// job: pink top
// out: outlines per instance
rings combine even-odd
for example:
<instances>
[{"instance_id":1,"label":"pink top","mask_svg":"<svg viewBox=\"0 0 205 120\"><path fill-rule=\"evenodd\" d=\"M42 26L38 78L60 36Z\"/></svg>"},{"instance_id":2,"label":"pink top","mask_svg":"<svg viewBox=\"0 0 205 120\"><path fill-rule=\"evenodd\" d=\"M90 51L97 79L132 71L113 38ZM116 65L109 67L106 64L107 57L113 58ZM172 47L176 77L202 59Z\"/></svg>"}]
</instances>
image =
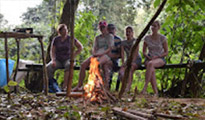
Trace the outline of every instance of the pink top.
<instances>
[{"instance_id":1,"label":"pink top","mask_svg":"<svg viewBox=\"0 0 205 120\"><path fill-rule=\"evenodd\" d=\"M158 38L157 39L153 39L152 40L151 35L149 35L145 36L144 41L147 45L148 49L148 54L151 56L149 57L157 56L161 56L159 55L163 54L164 51L163 44L166 40L166 37L165 36L160 34Z\"/></svg>"}]
</instances>

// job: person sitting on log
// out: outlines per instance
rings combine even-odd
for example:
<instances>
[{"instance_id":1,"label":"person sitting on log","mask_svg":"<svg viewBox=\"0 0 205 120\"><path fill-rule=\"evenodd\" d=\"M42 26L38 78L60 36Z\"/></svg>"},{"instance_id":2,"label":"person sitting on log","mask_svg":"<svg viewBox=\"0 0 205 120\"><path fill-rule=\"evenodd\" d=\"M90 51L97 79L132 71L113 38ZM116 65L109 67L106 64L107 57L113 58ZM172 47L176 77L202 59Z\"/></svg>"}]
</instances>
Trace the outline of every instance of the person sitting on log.
<instances>
[{"instance_id":1,"label":"person sitting on log","mask_svg":"<svg viewBox=\"0 0 205 120\"><path fill-rule=\"evenodd\" d=\"M112 71L111 69L109 84L109 88L111 88L111 87L113 72L117 72L119 67L119 60L121 57L122 63L123 65L124 63L124 51L122 46L121 45L121 38L116 35L116 28L114 24L108 24L108 32L114 36L114 46L109 54L109 58L110 57L112 61L112 66L111 64L112 68Z\"/></svg>"},{"instance_id":2,"label":"person sitting on log","mask_svg":"<svg viewBox=\"0 0 205 120\"><path fill-rule=\"evenodd\" d=\"M166 63L164 57L168 55L168 45L166 37L158 32L160 28L160 24L159 21L155 21L151 26L151 28L152 34L145 36L144 40L143 49L143 54L145 57L146 74L145 77L145 84L143 89L141 93L144 94L145 94L148 86L148 84L150 81L154 92L154 96L158 96L157 84L156 79L155 72L155 68L158 67L164 66ZM147 47L148 49L148 55L147 52Z\"/></svg>"},{"instance_id":3,"label":"person sitting on log","mask_svg":"<svg viewBox=\"0 0 205 120\"><path fill-rule=\"evenodd\" d=\"M82 90L83 81L85 78L85 72L88 67L89 67L90 63L91 56L92 57L98 57L100 65L101 66L103 67L104 75L105 79L104 80L105 87L107 90L109 85L108 83L110 75L110 64L112 64L112 62L108 54L111 50L114 45L114 36L109 33L108 33L107 29L107 25L106 21L100 21L98 26L100 30L101 34L96 37L94 43L92 55L84 61L81 65L79 76L78 84L73 90L73 91L77 91Z\"/></svg>"},{"instance_id":4,"label":"person sitting on log","mask_svg":"<svg viewBox=\"0 0 205 120\"><path fill-rule=\"evenodd\" d=\"M130 72L128 78L128 82L126 83L128 83L125 91L127 92L130 91L133 79L133 74L136 69L140 66L141 66L141 60L142 62L141 56L139 52L139 45L138 45L134 53L131 65ZM133 43L137 40L134 37L134 31L132 27L131 26L127 26L125 30L126 32L126 40L124 41L122 41L121 45L122 45L126 54L126 55L127 60L130 54L131 50L131 49L133 45ZM120 80L118 80L118 84L121 79L122 81L123 76L124 78L125 67L126 69L126 64L125 64L121 66L119 73L120 77Z\"/></svg>"},{"instance_id":5,"label":"person sitting on log","mask_svg":"<svg viewBox=\"0 0 205 120\"><path fill-rule=\"evenodd\" d=\"M62 91L60 90L56 81L54 78L54 74L57 69L61 69L63 68L65 69L63 86L62 89L65 90L67 86L68 82L69 70L70 63L71 47L71 39L69 35L68 37L68 30L66 25L64 24L59 24L57 30L58 34L59 35L52 40L50 55L51 57L51 61L47 64L47 68L49 81L49 92L58 92ZM76 39L74 39L74 44L77 49L78 50L74 51L74 58L80 53L83 48L82 44Z\"/></svg>"}]
</instances>

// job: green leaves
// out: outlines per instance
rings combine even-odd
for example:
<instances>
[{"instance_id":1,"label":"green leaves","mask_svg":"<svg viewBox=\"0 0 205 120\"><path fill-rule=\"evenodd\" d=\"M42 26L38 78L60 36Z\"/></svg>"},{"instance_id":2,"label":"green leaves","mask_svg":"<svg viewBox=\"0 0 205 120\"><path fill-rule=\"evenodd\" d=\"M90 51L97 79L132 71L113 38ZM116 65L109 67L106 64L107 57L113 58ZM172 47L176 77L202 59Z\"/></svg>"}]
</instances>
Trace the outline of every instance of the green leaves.
<instances>
[{"instance_id":1,"label":"green leaves","mask_svg":"<svg viewBox=\"0 0 205 120\"><path fill-rule=\"evenodd\" d=\"M162 0L155 0L154 5L155 8L160 5L160 1Z\"/></svg>"},{"instance_id":2,"label":"green leaves","mask_svg":"<svg viewBox=\"0 0 205 120\"><path fill-rule=\"evenodd\" d=\"M6 93L10 92L9 86L7 85L6 85L2 88L4 88L5 92L8 92Z\"/></svg>"},{"instance_id":3,"label":"green leaves","mask_svg":"<svg viewBox=\"0 0 205 120\"><path fill-rule=\"evenodd\" d=\"M18 83L14 81L10 80L8 84L9 85L6 85L3 87L6 93L7 91L7 93L10 92L10 88L8 87L13 87L18 85Z\"/></svg>"},{"instance_id":4,"label":"green leaves","mask_svg":"<svg viewBox=\"0 0 205 120\"><path fill-rule=\"evenodd\" d=\"M8 86L13 86L11 87L17 86L18 83L14 81L10 80L8 84Z\"/></svg>"}]
</instances>

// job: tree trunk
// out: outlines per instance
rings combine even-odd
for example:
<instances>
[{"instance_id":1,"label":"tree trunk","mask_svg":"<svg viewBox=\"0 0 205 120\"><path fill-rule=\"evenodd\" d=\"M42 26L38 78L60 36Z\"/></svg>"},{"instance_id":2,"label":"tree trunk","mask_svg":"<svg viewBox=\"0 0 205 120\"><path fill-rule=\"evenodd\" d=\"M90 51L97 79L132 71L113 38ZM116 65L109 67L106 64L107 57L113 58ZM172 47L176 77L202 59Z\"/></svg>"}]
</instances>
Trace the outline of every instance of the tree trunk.
<instances>
[{"instance_id":1,"label":"tree trunk","mask_svg":"<svg viewBox=\"0 0 205 120\"><path fill-rule=\"evenodd\" d=\"M75 0L69 0L70 4L70 17L68 18L70 21L70 29L71 33L70 31L71 35L70 34L71 38L70 40L71 40L70 44L71 42L71 56L70 61L69 74L67 86L67 95L65 96L69 97L71 91L72 85L73 72L74 62L74 30L75 14L75 7L71 5L75 4Z\"/></svg>"},{"instance_id":2,"label":"tree trunk","mask_svg":"<svg viewBox=\"0 0 205 120\"><path fill-rule=\"evenodd\" d=\"M125 90L127 83L127 78L128 78L131 66L132 58L133 58L133 54L134 52L141 40L147 32L152 24L161 12L163 8L167 1L168 0L164 0L160 6L159 7L157 11L150 21L149 22L145 28L142 32L137 39L135 43L131 49L131 52L126 64L127 67L126 67L123 79L122 80L122 85L121 89L119 93L119 98L121 98Z\"/></svg>"}]
</instances>

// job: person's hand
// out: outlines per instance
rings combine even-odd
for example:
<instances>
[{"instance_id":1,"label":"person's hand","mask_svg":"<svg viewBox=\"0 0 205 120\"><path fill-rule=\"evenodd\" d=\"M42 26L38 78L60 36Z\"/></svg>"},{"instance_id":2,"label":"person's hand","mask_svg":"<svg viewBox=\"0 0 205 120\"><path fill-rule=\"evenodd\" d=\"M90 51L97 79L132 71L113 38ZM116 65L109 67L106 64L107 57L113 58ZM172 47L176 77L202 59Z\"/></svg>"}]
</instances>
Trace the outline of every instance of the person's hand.
<instances>
[{"instance_id":1,"label":"person's hand","mask_svg":"<svg viewBox=\"0 0 205 120\"><path fill-rule=\"evenodd\" d=\"M52 62L52 67L55 68L56 66L56 61L54 59Z\"/></svg>"},{"instance_id":2,"label":"person's hand","mask_svg":"<svg viewBox=\"0 0 205 120\"><path fill-rule=\"evenodd\" d=\"M159 58L158 56L153 56L151 59L153 60Z\"/></svg>"},{"instance_id":3,"label":"person's hand","mask_svg":"<svg viewBox=\"0 0 205 120\"><path fill-rule=\"evenodd\" d=\"M93 54L94 57L98 57L102 56L102 54Z\"/></svg>"},{"instance_id":4,"label":"person's hand","mask_svg":"<svg viewBox=\"0 0 205 120\"><path fill-rule=\"evenodd\" d=\"M149 56L147 56L145 57L149 60L151 60L153 59Z\"/></svg>"}]
</instances>

